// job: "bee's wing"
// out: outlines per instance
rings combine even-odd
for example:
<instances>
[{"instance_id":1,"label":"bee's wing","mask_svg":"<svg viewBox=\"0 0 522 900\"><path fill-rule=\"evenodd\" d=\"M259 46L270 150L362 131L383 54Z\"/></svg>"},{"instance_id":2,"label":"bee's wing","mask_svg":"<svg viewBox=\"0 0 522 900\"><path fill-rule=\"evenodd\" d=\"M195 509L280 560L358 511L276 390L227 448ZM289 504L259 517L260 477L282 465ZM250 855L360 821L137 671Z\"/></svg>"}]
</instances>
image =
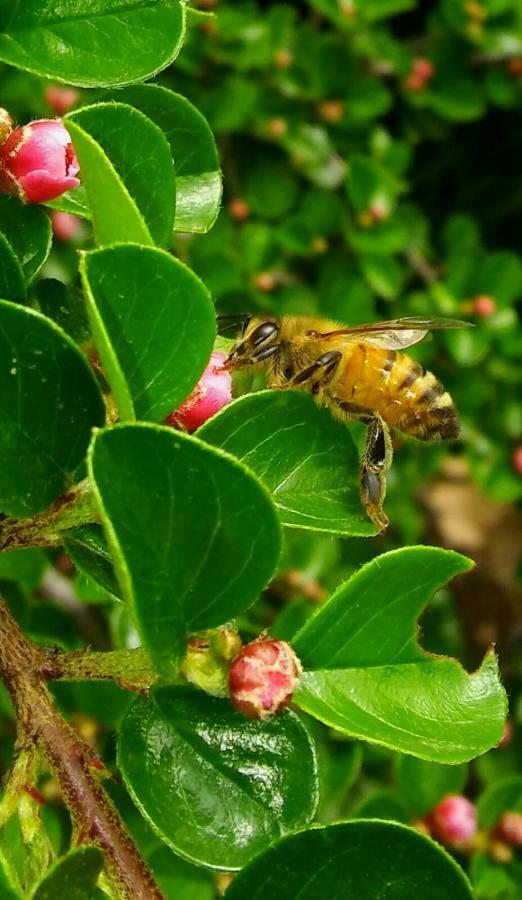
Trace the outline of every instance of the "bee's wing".
<instances>
[{"instance_id":1,"label":"bee's wing","mask_svg":"<svg viewBox=\"0 0 522 900\"><path fill-rule=\"evenodd\" d=\"M425 340L431 330L443 330L469 327L473 327L472 323L453 319L439 318L406 317L397 319L375 323L365 324L325 333L309 332L316 337L323 339L345 336L350 341L364 341L385 349L404 349Z\"/></svg>"}]
</instances>

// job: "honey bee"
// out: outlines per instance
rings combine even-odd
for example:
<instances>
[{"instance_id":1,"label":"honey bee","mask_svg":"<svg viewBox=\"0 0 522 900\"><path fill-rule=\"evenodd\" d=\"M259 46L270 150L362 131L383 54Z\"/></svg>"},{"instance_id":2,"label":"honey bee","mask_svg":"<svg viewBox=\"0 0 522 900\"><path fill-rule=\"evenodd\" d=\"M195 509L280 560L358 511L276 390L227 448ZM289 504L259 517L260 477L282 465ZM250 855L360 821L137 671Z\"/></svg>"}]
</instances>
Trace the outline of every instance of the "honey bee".
<instances>
[{"instance_id":1,"label":"honey bee","mask_svg":"<svg viewBox=\"0 0 522 900\"><path fill-rule=\"evenodd\" d=\"M231 370L249 366L265 366L268 387L281 390L300 389L311 393L319 405L328 407L335 418L345 422L357 420L367 425L365 448L361 458L359 482L361 501L371 521L382 531L389 525L383 507L386 490L386 474L393 460L390 428L423 441L456 439L459 434L459 420L453 401L438 379L410 357L401 351L426 339L430 330L468 327L469 323L449 319L409 317L348 328L326 319L310 317L284 316L280 318L255 316L245 319L241 336L231 349L226 364Z\"/></svg>"}]
</instances>

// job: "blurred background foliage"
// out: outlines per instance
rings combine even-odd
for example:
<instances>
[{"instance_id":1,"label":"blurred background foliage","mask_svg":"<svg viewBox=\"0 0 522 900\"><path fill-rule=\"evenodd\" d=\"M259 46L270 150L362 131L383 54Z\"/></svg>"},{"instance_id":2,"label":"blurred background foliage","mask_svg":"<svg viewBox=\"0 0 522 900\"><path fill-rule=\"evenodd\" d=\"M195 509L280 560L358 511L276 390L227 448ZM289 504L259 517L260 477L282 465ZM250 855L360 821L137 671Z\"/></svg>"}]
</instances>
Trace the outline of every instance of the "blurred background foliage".
<instances>
[{"instance_id":1,"label":"blurred background foliage","mask_svg":"<svg viewBox=\"0 0 522 900\"><path fill-rule=\"evenodd\" d=\"M267 628L288 639L322 600L361 563L386 549L416 542L452 547L474 558L476 569L436 595L422 621L421 641L427 649L459 656L471 670L491 643L497 643L511 708L509 741L468 767L444 768L339 739L317 726L323 785L319 821L329 822L348 815L380 816L412 823L425 815L447 793L464 791L474 800L489 790L482 808L522 809L521 749L522 523L522 242L522 6L518 0L318 0L289 3L242 0L194 0L186 43L174 66L160 75L157 81L187 96L206 116L216 136L224 174L224 204L217 223L207 235L177 235L175 252L205 280L221 313L320 314L350 324L405 315L438 315L469 319L476 328L440 336L412 352L452 393L462 418L462 440L452 445L423 445L397 438L386 507L391 523L386 535L370 540L342 540L288 531L279 575L240 626L248 636ZM124 609L92 582L74 572L67 558L35 550L0 559L0 588L19 607L27 633L62 646L134 646L137 638ZM116 687L101 685L59 685L59 700L109 763L114 763L113 728L127 705L127 696ZM43 80L2 66L2 103L21 121L52 114ZM513 898L522 896L522 863L515 858L501 862L476 852L471 864L478 897ZM60 239L59 230L44 274L74 287L77 282L76 248L90 244L89 224L83 223L70 240ZM65 819L48 783L50 828L57 842L64 840ZM7 765L14 726L2 695L2 760ZM165 859L149 832L136 835L149 854ZM120 787L116 788L132 824L138 821ZM95 92L78 92L80 102L90 102Z\"/></svg>"}]
</instances>

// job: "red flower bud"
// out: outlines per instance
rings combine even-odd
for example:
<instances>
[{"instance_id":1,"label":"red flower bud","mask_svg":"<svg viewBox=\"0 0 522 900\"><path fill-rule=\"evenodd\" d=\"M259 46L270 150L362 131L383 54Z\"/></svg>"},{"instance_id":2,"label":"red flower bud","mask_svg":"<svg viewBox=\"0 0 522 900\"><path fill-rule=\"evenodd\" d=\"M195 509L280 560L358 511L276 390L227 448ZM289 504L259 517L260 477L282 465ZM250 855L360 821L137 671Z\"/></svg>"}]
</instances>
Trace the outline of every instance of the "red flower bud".
<instances>
[{"instance_id":1,"label":"red flower bud","mask_svg":"<svg viewBox=\"0 0 522 900\"><path fill-rule=\"evenodd\" d=\"M449 795L440 802L432 811L426 820L431 833L436 839L447 844L457 846L464 844L474 836L477 830L477 812L475 806L465 797L461 795Z\"/></svg>"},{"instance_id":2,"label":"red flower bud","mask_svg":"<svg viewBox=\"0 0 522 900\"><path fill-rule=\"evenodd\" d=\"M79 92L73 88L57 85L50 85L45 88L44 97L46 102L56 115L61 116L65 115L79 98Z\"/></svg>"},{"instance_id":3,"label":"red flower bud","mask_svg":"<svg viewBox=\"0 0 522 900\"><path fill-rule=\"evenodd\" d=\"M24 202L36 203L43 202L56 198L66 191L79 185L80 181L77 177L79 166L69 135L62 123L57 120L40 120L15 129L0 149L0 190L17 195Z\"/></svg>"},{"instance_id":4,"label":"red flower bud","mask_svg":"<svg viewBox=\"0 0 522 900\"><path fill-rule=\"evenodd\" d=\"M232 218L239 222L245 221L250 215L250 207L248 203L241 198L233 198L227 207Z\"/></svg>"},{"instance_id":5,"label":"red flower bud","mask_svg":"<svg viewBox=\"0 0 522 900\"><path fill-rule=\"evenodd\" d=\"M51 213L51 222L53 234L58 240L65 241L69 241L75 238L82 230L81 220L78 216L65 212L53 210Z\"/></svg>"},{"instance_id":6,"label":"red flower bud","mask_svg":"<svg viewBox=\"0 0 522 900\"><path fill-rule=\"evenodd\" d=\"M496 309L496 305L495 301L491 296L485 295L479 295L474 298L472 302L472 312L476 315L480 317L486 318L492 315Z\"/></svg>"},{"instance_id":7,"label":"red flower bud","mask_svg":"<svg viewBox=\"0 0 522 900\"><path fill-rule=\"evenodd\" d=\"M211 356L209 363L195 388L187 399L173 412L165 419L165 424L191 432L195 430L224 406L228 404L232 398L231 374L223 367L227 357L227 353L215 351Z\"/></svg>"},{"instance_id":8,"label":"red flower bud","mask_svg":"<svg viewBox=\"0 0 522 900\"><path fill-rule=\"evenodd\" d=\"M291 701L293 695L298 686L302 668L299 660L290 645L283 641L271 639L255 641L243 647L231 665L229 671L229 685L231 701L234 707L247 717L257 719L266 719L282 711Z\"/></svg>"},{"instance_id":9,"label":"red flower bud","mask_svg":"<svg viewBox=\"0 0 522 900\"><path fill-rule=\"evenodd\" d=\"M499 839L512 846L522 846L522 814L512 811L507 811L501 815L496 828L496 834Z\"/></svg>"},{"instance_id":10,"label":"red flower bud","mask_svg":"<svg viewBox=\"0 0 522 900\"><path fill-rule=\"evenodd\" d=\"M518 475L522 475L522 445L516 447L512 454L512 467L514 472Z\"/></svg>"},{"instance_id":11,"label":"red flower bud","mask_svg":"<svg viewBox=\"0 0 522 900\"><path fill-rule=\"evenodd\" d=\"M426 82L432 79L434 75L434 67L432 62L425 58L419 57L414 60L412 66L412 72Z\"/></svg>"}]
</instances>

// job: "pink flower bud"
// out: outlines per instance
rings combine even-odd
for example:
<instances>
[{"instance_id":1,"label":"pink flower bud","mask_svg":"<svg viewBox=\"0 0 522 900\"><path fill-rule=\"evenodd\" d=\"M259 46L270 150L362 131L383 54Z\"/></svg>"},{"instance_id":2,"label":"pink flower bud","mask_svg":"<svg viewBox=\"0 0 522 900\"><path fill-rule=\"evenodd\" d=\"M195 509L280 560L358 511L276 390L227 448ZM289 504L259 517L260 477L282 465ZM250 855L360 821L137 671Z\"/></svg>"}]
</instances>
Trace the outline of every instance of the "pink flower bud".
<instances>
[{"instance_id":1,"label":"pink flower bud","mask_svg":"<svg viewBox=\"0 0 522 900\"><path fill-rule=\"evenodd\" d=\"M80 234L82 227L81 220L78 216L65 212L53 210L51 213L51 222L53 234L58 240L65 241L70 241Z\"/></svg>"},{"instance_id":2,"label":"pink flower bud","mask_svg":"<svg viewBox=\"0 0 522 900\"><path fill-rule=\"evenodd\" d=\"M496 835L504 842L512 846L522 846L522 814L512 811L506 811L500 818L496 830Z\"/></svg>"},{"instance_id":3,"label":"pink flower bud","mask_svg":"<svg viewBox=\"0 0 522 900\"><path fill-rule=\"evenodd\" d=\"M173 412L165 419L165 424L191 432L195 430L224 406L232 400L232 389L231 374L223 367L228 355L224 352L214 351L211 356L210 360L198 383L188 398Z\"/></svg>"},{"instance_id":4,"label":"pink flower bud","mask_svg":"<svg viewBox=\"0 0 522 900\"><path fill-rule=\"evenodd\" d=\"M496 309L496 304L494 299L487 295L479 295L472 300L472 312L476 315L480 317L486 318L492 315Z\"/></svg>"},{"instance_id":5,"label":"pink flower bud","mask_svg":"<svg viewBox=\"0 0 522 900\"><path fill-rule=\"evenodd\" d=\"M477 814L475 806L465 797L461 795L448 795L431 812L426 821L433 837L447 844L457 846L464 844L474 836L477 830Z\"/></svg>"},{"instance_id":6,"label":"pink flower bud","mask_svg":"<svg viewBox=\"0 0 522 900\"><path fill-rule=\"evenodd\" d=\"M514 450L512 454L512 459L511 459L513 471L518 475L522 475L522 445L518 445Z\"/></svg>"},{"instance_id":7,"label":"pink flower bud","mask_svg":"<svg viewBox=\"0 0 522 900\"><path fill-rule=\"evenodd\" d=\"M283 710L290 702L299 684L302 668L299 660L290 645L283 641L270 639L255 641L243 647L231 665L229 671L229 685L231 701L234 707L247 717L257 719L267 719Z\"/></svg>"},{"instance_id":8,"label":"pink flower bud","mask_svg":"<svg viewBox=\"0 0 522 900\"><path fill-rule=\"evenodd\" d=\"M79 185L80 181L77 177L79 166L69 135L61 121L57 120L39 120L14 130L0 149L0 189L4 192L15 194L24 202L35 203L46 202L59 196L66 191Z\"/></svg>"},{"instance_id":9,"label":"pink flower bud","mask_svg":"<svg viewBox=\"0 0 522 900\"><path fill-rule=\"evenodd\" d=\"M44 92L44 98L46 102L56 115L61 116L65 115L79 98L79 93L75 88L51 84L47 86Z\"/></svg>"}]
</instances>

